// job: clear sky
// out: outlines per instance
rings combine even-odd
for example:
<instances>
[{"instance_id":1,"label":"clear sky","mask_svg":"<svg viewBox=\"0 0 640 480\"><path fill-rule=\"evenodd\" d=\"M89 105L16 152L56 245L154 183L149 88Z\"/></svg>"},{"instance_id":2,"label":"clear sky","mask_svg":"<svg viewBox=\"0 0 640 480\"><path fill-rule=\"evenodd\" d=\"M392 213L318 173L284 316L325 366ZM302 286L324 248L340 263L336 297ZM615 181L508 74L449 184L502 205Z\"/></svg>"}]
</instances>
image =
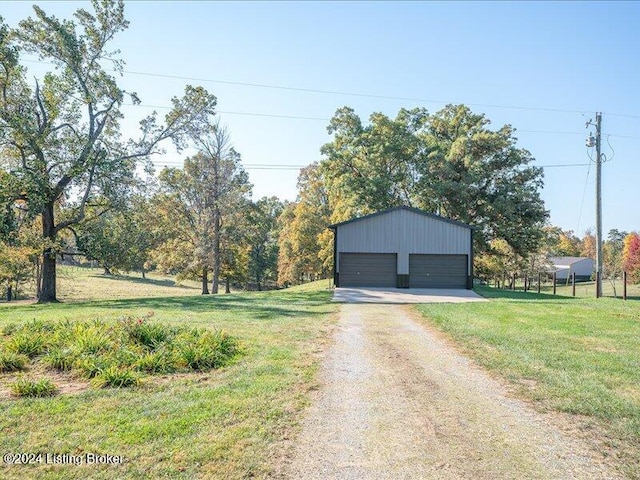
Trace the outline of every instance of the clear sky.
<instances>
[{"instance_id":1,"label":"clear sky","mask_svg":"<svg viewBox=\"0 0 640 480\"><path fill-rule=\"evenodd\" d=\"M595 152L585 147L586 121L603 111L603 152L608 160L603 166L603 225L605 233L610 229L640 230L640 57L640 3L633 2L186 2L127 2L126 15L132 24L115 41L127 65L120 85L139 94L144 106L124 108L129 130L155 106L160 113L187 83L202 85L218 97L218 109L254 185L254 199L268 194L293 201L296 194L297 167L320 159L319 147L330 140L325 128L338 107L349 105L365 120L375 110L394 117L401 107L423 106L433 113L448 103L466 103L477 113L485 113L496 129L507 122L515 127L520 147L530 150L546 173L543 196L553 224L582 233L595 225L595 166L587 166ZM12 27L31 14L31 2L0 2L0 13ZM46 11L65 18L86 2L39 2ZM171 152L155 161L157 165L178 165L184 156ZM34 75L42 65L26 63Z\"/></svg>"}]
</instances>

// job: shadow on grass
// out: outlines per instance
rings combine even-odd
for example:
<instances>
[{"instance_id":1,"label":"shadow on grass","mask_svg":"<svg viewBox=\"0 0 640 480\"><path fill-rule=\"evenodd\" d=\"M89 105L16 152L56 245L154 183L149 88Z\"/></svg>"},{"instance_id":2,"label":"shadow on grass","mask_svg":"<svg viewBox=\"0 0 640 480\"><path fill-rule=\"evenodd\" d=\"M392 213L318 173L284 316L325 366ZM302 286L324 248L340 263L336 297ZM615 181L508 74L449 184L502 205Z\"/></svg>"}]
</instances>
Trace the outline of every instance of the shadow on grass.
<instances>
[{"instance_id":1,"label":"shadow on grass","mask_svg":"<svg viewBox=\"0 0 640 480\"><path fill-rule=\"evenodd\" d=\"M525 292L521 290L508 290L485 286L475 286L474 291L485 298L494 299L506 299L523 301L538 302L542 301L553 302L562 302L573 301L577 299L577 297L570 297L545 293L538 293L534 291Z\"/></svg>"},{"instance_id":2,"label":"shadow on grass","mask_svg":"<svg viewBox=\"0 0 640 480\"><path fill-rule=\"evenodd\" d=\"M108 275L96 274L90 276L94 278L98 278L121 281L140 284L157 286L178 288L192 290L198 290L197 287L182 285L177 285L175 281L166 279L164 280L159 280L147 278L133 277L125 275Z\"/></svg>"},{"instance_id":3,"label":"shadow on grass","mask_svg":"<svg viewBox=\"0 0 640 480\"><path fill-rule=\"evenodd\" d=\"M302 311L307 316L323 315L325 312L308 311L308 307L315 307L328 304L330 299L330 292L305 292L297 293L267 294L261 293L247 294L159 297L107 300L77 303L72 305L124 310L137 309L160 309L199 313L210 312L231 312L236 311L240 314L257 319L268 319L278 317L291 317L298 316Z\"/></svg>"}]
</instances>

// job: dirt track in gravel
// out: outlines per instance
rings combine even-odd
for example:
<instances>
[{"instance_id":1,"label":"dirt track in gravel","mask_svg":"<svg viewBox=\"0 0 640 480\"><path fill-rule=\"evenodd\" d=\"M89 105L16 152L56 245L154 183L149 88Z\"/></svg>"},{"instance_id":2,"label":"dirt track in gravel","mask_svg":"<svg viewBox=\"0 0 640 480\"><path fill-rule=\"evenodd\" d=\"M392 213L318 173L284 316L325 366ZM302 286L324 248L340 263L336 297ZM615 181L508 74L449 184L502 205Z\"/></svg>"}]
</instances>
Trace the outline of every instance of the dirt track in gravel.
<instances>
[{"instance_id":1,"label":"dirt track in gravel","mask_svg":"<svg viewBox=\"0 0 640 480\"><path fill-rule=\"evenodd\" d=\"M455 351L443 337L418 320L407 306L379 304L346 304L341 306L340 319L333 344L325 356L320 375L321 386L306 414L286 476L298 479L517 479L614 479L622 477L600 460L586 444L554 427L548 419L521 402L508 397L504 386Z\"/></svg>"}]
</instances>

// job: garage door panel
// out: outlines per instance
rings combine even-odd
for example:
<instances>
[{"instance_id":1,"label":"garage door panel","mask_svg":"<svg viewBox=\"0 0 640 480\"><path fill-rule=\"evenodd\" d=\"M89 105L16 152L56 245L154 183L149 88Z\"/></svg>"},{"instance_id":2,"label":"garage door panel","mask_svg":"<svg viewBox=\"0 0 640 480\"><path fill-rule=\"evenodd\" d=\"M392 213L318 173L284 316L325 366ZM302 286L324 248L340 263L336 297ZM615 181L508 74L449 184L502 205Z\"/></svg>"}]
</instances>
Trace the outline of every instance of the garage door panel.
<instances>
[{"instance_id":1,"label":"garage door panel","mask_svg":"<svg viewBox=\"0 0 640 480\"><path fill-rule=\"evenodd\" d=\"M467 255L439 255L411 254L409 257L409 263L410 287L415 288L466 288L467 280Z\"/></svg>"},{"instance_id":2,"label":"garage door panel","mask_svg":"<svg viewBox=\"0 0 640 480\"><path fill-rule=\"evenodd\" d=\"M392 287L396 286L397 259L396 254L358 253L340 253L340 286L361 286Z\"/></svg>"}]
</instances>

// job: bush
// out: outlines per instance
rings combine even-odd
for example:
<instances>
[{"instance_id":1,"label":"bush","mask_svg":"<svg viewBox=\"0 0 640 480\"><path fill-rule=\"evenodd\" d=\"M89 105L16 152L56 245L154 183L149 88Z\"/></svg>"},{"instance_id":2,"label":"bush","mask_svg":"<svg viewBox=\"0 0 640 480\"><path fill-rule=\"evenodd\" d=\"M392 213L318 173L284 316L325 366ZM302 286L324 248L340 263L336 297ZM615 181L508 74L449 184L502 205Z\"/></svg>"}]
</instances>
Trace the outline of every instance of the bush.
<instances>
[{"instance_id":1,"label":"bush","mask_svg":"<svg viewBox=\"0 0 640 480\"><path fill-rule=\"evenodd\" d=\"M24 370L29 360L27 356L17 353L10 351L0 351L0 372L11 372Z\"/></svg>"},{"instance_id":2,"label":"bush","mask_svg":"<svg viewBox=\"0 0 640 480\"><path fill-rule=\"evenodd\" d=\"M58 389L54 383L47 379L33 380L22 377L10 385L13 394L19 397L46 397L55 395L57 393Z\"/></svg>"},{"instance_id":3,"label":"bush","mask_svg":"<svg viewBox=\"0 0 640 480\"><path fill-rule=\"evenodd\" d=\"M102 371L92 380L92 384L98 388L114 387L118 388L138 386L140 382L140 377L133 371L127 368L122 368L114 365Z\"/></svg>"}]
</instances>

